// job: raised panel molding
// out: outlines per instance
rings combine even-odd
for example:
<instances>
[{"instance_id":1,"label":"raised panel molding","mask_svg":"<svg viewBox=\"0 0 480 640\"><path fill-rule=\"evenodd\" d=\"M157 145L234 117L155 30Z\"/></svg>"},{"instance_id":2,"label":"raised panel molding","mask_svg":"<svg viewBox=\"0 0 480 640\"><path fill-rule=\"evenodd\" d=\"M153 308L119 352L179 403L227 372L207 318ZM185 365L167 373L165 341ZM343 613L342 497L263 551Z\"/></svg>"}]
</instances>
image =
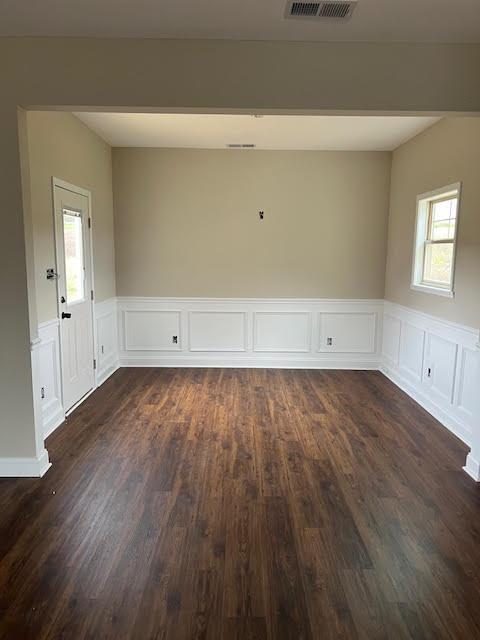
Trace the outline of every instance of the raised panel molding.
<instances>
[{"instance_id":1,"label":"raised panel molding","mask_svg":"<svg viewBox=\"0 0 480 640\"><path fill-rule=\"evenodd\" d=\"M247 311L221 310L196 310L188 312L189 348L190 352L245 352L247 348Z\"/></svg>"},{"instance_id":2,"label":"raised panel molding","mask_svg":"<svg viewBox=\"0 0 480 640\"><path fill-rule=\"evenodd\" d=\"M383 357L387 359L393 364L398 365L399 361L400 348L401 332L402 323L400 319L388 313L384 313L383 324L383 344L382 349Z\"/></svg>"},{"instance_id":3,"label":"raised panel molding","mask_svg":"<svg viewBox=\"0 0 480 640\"><path fill-rule=\"evenodd\" d=\"M95 333L97 366L96 375L96 387L100 386L104 382L119 368L119 345L118 322L118 310L116 297L95 304L95 325L96 329Z\"/></svg>"},{"instance_id":4,"label":"raised panel molding","mask_svg":"<svg viewBox=\"0 0 480 640\"><path fill-rule=\"evenodd\" d=\"M210 298L142 298L124 297L118 299L119 313L123 324L119 348L120 366L160 366L314 368L379 369L381 355L381 323L383 308L383 300L280 299L232 298L228 299ZM130 332L133 324L123 319L131 313L145 314L170 311L175 308L180 314L181 343L177 351L168 351L145 349L138 351L130 350L132 345L150 347L149 345L132 342ZM368 317L368 350L364 353L355 342L352 350L325 352L317 350L318 320L320 313L340 314L342 318Z\"/></svg>"},{"instance_id":5,"label":"raised panel molding","mask_svg":"<svg viewBox=\"0 0 480 640\"><path fill-rule=\"evenodd\" d=\"M479 406L479 386L478 373L480 369L478 362L480 355L478 350L474 350L463 346L461 352L459 366L459 382L457 386L456 403L459 412L463 414L465 420L472 424L473 427L476 412ZM477 416L477 429L480 424L480 416Z\"/></svg>"},{"instance_id":6,"label":"raised panel molding","mask_svg":"<svg viewBox=\"0 0 480 640\"><path fill-rule=\"evenodd\" d=\"M124 323L125 351L177 351L181 349L181 312L176 310L137 309L139 310L127 310L123 311ZM175 335L177 339L177 343L173 342Z\"/></svg>"},{"instance_id":7,"label":"raised panel molding","mask_svg":"<svg viewBox=\"0 0 480 640\"><path fill-rule=\"evenodd\" d=\"M478 393L477 362L479 355L476 345L478 338L478 330L450 322L386 301L384 311L383 357L381 368L382 372L405 391L450 430L468 445L471 445L473 429L477 429L480 422L476 401ZM394 362L398 346L399 359Z\"/></svg>"},{"instance_id":8,"label":"raised panel molding","mask_svg":"<svg viewBox=\"0 0 480 640\"><path fill-rule=\"evenodd\" d=\"M44 438L48 437L65 419L65 414L63 409L61 387L60 352L59 321L57 319L40 324L38 328L38 342L32 347L38 351L38 387L35 392L40 401L43 430Z\"/></svg>"},{"instance_id":9,"label":"raised panel molding","mask_svg":"<svg viewBox=\"0 0 480 640\"><path fill-rule=\"evenodd\" d=\"M438 395L449 404L453 403L453 399L457 358L458 344L436 334L428 333L425 360L425 373L424 377L425 383L430 387L430 391Z\"/></svg>"},{"instance_id":10,"label":"raised panel molding","mask_svg":"<svg viewBox=\"0 0 480 640\"><path fill-rule=\"evenodd\" d=\"M95 305L95 334L98 363L96 385L102 384L119 366L196 367L243 367L379 369L388 377L467 444L471 443L473 429L477 429L480 422L478 403L479 364L478 331L382 300L264 299L148 298L113 298ZM55 320L39 325L39 338L32 345L38 370L35 376L35 393L40 397L42 386L45 396L41 402L43 429L46 438L64 419L61 391L59 320ZM157 313L149 318L174 318L174 323L163 328L178 330L178 344L163 350L163 339L154 334L154 341L147 350L128 352L126 346L132 346L125 316L144 315ZM0 475L42 475L48 467L48 456L44 459L0 460ZM321 335L325 336L325 328L337 333L351 351L322 351ZM480 464L471 451L464 468L475 479L480 479ZM372 353L358 352L367 345L374 344ZM194 331L192 343L192 318L203 320L193 324ZM359 324L358 317L371 319ZM432 375L427 375L431 363Z\"/></svg>"},{"instance_id":11,"label":"raised panel molding","mask_svg":"<svg viewBox=\"0 0 480 640\"><path fill-rule=\"evenodd\" d=\"M374 353L376 348L377 322L377 314L369 312L353 313L344 313L323 312L319 314L319 342L318 351L333 353L363 353L367 354Z\"/></svg>"},{"instance_id":12,"label":"raised panel molding","mask_svg":"<svg viewBox=\"0 0 480 640\"><path fill-rule=\"evenodd\" d=\"M404 323L401 331L400 340L399 365L401 370L408 375L412 376L419 384L422 380L424 365L425 335L425 331L406 321Z\"/></svg>"},{"instance_id":13,"label":"raised panel molding","mask_svg":"<svg viewBox=\"0 0 480 640\"><path fill-rule=\"evenodd\" d=\"M254 352L307 353L311 351L312 331L312 315L310 311L260 311L254 312Z\"/></svg>"}]
</instances>

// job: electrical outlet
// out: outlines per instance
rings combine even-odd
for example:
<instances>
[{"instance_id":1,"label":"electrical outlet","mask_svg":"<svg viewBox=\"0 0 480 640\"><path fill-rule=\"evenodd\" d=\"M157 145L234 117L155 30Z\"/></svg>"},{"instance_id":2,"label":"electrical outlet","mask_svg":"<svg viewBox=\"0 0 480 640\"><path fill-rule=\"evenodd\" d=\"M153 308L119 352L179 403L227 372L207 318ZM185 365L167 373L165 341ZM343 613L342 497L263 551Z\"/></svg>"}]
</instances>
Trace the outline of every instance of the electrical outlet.
<instances>
[{"instance_id":1,"label":"electrical outlet","mask_svg":"<svg viewBox=\"0 0 480 640\"><path fill-rule=\"evenodd\" d=\"M432 375L432 369L433 368L429 367L427 369L427 377L431 377Z\"/></svg>"},{"instance_id":2,"label":"electrical outlet","mask_svg":"<svg viewBox=\"0 0 480 640\"><path fill-rule=\"evenodd\" d=\"M104 345L101 345L101 354L104 354Z\"/></svg>"},{"instance_id":3,"label":"electrical outlet","mask_svg":"<svg viewBox=\"0 0 480 640\"><path fill-rule=\"evenodd\" d=\"M259 211L259 219L262 220L264 219L264 211Z\"/></svg>"},{"instance_id":4,"label":"electrical outlet","mask_svg":"<svg viewBox=\"0 0 480 640\"><path fill-rule=\"evenodd\" d=\"M172 343L174 344L178 344L178 336L174 335L173 337L172 335Z\"/></svg>"},{"instance_id":5,"label":"electrical outlet","mask_svg":"<svg viewBox=\"0 0 480 640\"><path fill-rule=\"evenodd\" d=\"M329 337L327 339L327 346L332 346L333 344L333 338Z\"/></svg>"},{"instance_id":6,"label":"electrical outlet","mask_svg":"<svg viewBox=\"0 0 480 640\"><path fill-rule=\"evenodd\" d=\"M42 387L41 390L41 399L45 399L45 387Z\"/></svg>"}]
</instances>

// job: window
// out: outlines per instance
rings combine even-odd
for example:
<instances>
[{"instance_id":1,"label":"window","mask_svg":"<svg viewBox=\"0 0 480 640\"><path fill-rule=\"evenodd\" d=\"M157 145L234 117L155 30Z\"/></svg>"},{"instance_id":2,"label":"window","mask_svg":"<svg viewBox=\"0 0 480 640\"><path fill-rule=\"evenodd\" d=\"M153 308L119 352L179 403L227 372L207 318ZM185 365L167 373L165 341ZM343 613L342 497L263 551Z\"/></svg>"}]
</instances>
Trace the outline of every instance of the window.
<instances>
[{"instance_id":1,"label":"window","mask_svg":"<svg viewBox=\"0 0 480 640\"><path fill-rule=\"evenodd\" d=\"M413 274L411 288L418 290L453 297L454 262L460 191L460 184L458 183L417 197L417 217L414 252Z\"/></svg>"},{"instance_id":2,"label":"window","mask_svg":"<svg viewBox=\"0 0 480 640\"><path fill-rule=\"evenodd\" d=\"M84 300L84 267L82 221L81 215L74 211L63 209L64 240L65 264L66 283L67 303L70 304Z\"/></svg>"}]
</instances>

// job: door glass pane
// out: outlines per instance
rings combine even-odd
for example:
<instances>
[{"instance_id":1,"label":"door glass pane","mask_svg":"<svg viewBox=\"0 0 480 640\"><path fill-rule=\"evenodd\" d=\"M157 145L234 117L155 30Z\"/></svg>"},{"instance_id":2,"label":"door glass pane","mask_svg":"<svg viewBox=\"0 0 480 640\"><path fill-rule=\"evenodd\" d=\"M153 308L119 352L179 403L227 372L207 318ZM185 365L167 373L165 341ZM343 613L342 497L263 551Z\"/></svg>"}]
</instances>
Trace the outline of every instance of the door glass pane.
<instances>
[{"instance_id":1,"label":"door glass pane","mask_svg":"<svg viewBox=\"0 0 480 640\"><path fill-rule=\"evenodd\" d=\"M453 243L440 243L438 244L427 244L425 248L424 281L449 286L451 281L452 271L453 247Z\"/></svg>"},{"instance_id":2,"label":"door glass pane","mask_svg":"<svg viewBox=\"0 0 480 640\"><path fill-rule=\"evenodd\" d=\"M83 245L82 222L81 216L74 212L64 209L63 214L64 240L65 262L66 288L67 303L69 304L77 302L84 299L84 264Z\"/></svg>"}]
</instances>

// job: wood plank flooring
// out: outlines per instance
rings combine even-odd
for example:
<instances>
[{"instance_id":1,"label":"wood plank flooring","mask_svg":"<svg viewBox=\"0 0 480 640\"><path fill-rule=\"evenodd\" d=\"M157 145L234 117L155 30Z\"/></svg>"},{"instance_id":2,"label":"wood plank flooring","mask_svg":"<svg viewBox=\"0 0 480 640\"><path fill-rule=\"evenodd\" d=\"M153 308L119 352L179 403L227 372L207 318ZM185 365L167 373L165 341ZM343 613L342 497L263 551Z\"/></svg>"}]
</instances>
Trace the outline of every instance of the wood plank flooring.
<instances>
[{"instance_id":1,"label":"wood plank flooring","mask_svg":"<svg viewBox=\"0 0 480 640\"><path fill-rule=\"evenodd\" d=\"M54 466L42 480L0 480L0 638L9 640L78 639L230 639L234 640L435 639L480 638L480 490L461 470L467 449L430 416L378 372L206 369L121 369L81 406L46 443Z\"/></svg>"}]
</instances>

